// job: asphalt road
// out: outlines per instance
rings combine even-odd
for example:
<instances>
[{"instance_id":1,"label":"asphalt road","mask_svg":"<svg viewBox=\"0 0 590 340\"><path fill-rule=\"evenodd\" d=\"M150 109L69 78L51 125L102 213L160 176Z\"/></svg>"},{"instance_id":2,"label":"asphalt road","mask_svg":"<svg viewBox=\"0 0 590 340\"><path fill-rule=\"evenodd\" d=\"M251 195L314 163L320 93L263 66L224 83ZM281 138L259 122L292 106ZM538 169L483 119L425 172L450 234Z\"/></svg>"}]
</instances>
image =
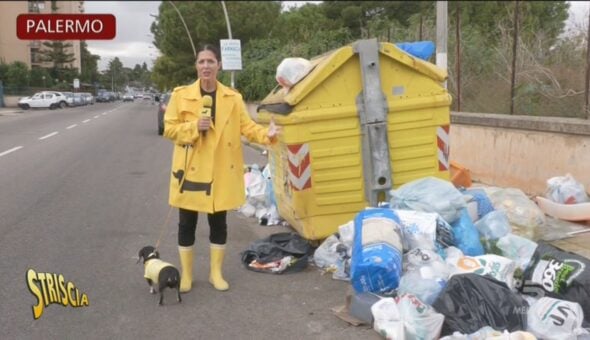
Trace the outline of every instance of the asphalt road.
<instances>
[{"instance_id":1,"label":"asphalt road","mask_svg":"<svg viewBox=\"0 0 590 340\"><path fill-rule=\"evenodd\" d=\"M184 339L337 339L380 338L372 329L350 326L333 315L330 308L343 304L349 284L335 280L312 267L303 272L289 275L270 275L248 271L240 264L240 253L252 242L273 233L288 230L283 227L264 227L236 212L229 213L228 254L224 271L231 288L226 292L216 292L208 282L208 227L204 218L200 218L197 235L193 290L183 296L183 302L178 304L172 291L165 291L165 306L157 306L157 296L151 295L143 276L143 265L136 264L137 252L143 245L154 244L164 230L160 250L162 258L178 266L177 243L177 210L166 223L169 170L173 143L156 134L156 107L149 102L138 101L131 103L98 103L92 106L59 110L35 110L0 118L0 337L4 339L72 339L76 338L99 339L173 338ZM38 279L41 273L63 274L63 286L70 282L88 298L88 306L77 307L48 304L38 320L33 319L33 307L39 301L28 288L27 272L34 269ZM266 164L265 157L249 147L244 147L245 163Z\"/></svg>"}]
</instances>

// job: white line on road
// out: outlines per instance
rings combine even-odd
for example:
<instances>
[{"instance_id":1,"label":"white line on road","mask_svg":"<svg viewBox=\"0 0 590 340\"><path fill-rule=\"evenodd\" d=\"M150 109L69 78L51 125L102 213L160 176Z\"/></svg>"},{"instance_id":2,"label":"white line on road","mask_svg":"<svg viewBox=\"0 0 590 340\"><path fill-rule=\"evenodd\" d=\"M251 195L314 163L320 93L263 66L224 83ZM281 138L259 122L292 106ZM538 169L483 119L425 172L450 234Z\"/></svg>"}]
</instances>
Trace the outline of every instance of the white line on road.
<instances>
[{"instance_id":1,"label":"white line on road","mask_svg":"<svg viewBox=\"0 0 590 340\"><path fill-rule=\"evenodd\" d=\"M103 112L102 115L107 115L108 113L107 112Z\"/></svg>"},{"instance_id":2,"label":"white line on road","mask_svg":"<svg viewBox=\"0 0 590 340\"><path fill-rule=\"evenodd\" d=\"M77 126L77 124L73 124L69 126L65 129L69 129L73 128Z\"/></svg>"},{"instance_id":3,"label":"white line on road","mask_svg":"<svg viewBox=\"0 0 590 340\"><path fill-rule=\"evenodd\" d=\"M92 118L96 118L94 119L101 117L98 115L97 115Z\"/></svg>"},{"instance_id":4,"label":"white line on road","mask_svg":"<svg viewBox=\"0 0 590 340\"><path fill-rule=\"evenodd\" d=\"M86 123L90 121L90 119L85 119L87 120L82 121L82 123Z\"/></svg>"},{"instance_id":5,"label":"white line on road","mask_svg":"<svg viewBox=\"0 0 590 340\"><path fill-rule=\"evenodd\" d=\"M1 157L8 154L18 150L22 148L24 146L19 146L15 147L11 149L5 151L1 153L0 152L0 157Z\"/></svg>"},{"instance_id":6,"label":"white line on road","mask_svg":"<svg viewBox=\"0 0 590 340\"><path fill-rule=\"evenodd\" d=\"M43 140L44 139L49 138L58 134L58 132L56 131L54 132L53 132L49 134L39 138L39 140Z\"/></svg>"}]
</instances>

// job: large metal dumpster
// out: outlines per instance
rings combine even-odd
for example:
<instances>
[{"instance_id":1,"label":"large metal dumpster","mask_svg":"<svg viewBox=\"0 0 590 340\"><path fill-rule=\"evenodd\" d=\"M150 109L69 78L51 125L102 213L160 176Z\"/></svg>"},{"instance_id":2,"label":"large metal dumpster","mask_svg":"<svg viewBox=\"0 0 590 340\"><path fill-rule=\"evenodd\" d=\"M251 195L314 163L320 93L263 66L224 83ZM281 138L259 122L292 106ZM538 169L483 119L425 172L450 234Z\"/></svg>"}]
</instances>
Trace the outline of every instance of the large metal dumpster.
<instances>
[{"instance_id":1,"label":"large metal dumpster","mask_svg":"<svg viewBox=\"0 0 590 340\"><path fill-rule=\"evenodd\" d=\"M320 240L336 232L338 226L352 219L357 212L368 206L376 206L378 202L387 200L391 189L418 178L432 176L449 180L449 130L451 98L442 83L447 77L446 72L427 62L411 56L390 43L379 43L373 40L361 40L312 59L313 70L290 90L277 87L258 106L258 121L268 123L272 114L278 125L283 125L283 133L278 143L271 148L269 161L279 213L304 237L311 240Z\"/></svg>"}]
</instances>

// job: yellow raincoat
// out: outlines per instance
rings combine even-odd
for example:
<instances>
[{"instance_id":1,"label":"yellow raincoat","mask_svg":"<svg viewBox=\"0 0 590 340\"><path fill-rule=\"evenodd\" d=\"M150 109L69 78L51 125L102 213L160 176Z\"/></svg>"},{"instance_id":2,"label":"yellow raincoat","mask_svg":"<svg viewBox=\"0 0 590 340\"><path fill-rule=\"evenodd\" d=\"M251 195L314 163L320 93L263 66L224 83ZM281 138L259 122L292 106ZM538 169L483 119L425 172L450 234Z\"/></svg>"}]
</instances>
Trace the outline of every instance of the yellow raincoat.
<instances>
[{"instance_id":1,"label":"yellow raincoat","mask_svg":"<svg viewBox=\"0 0 590 340\"><path fill-rule=\"evenodd\" d=\"M189 210L210 213L238 208L245 202L245 194L243 170L243 156L241 135L245 136L249 141L261 144L271 144L272 142L267 135L268 129L257 124L250 118L240 93L217 82L215 118L215 122L204 137L198 130L197 123L203 109L203 104L200 88L200 79L192 84L175 88L168 103L164 118L164 136L174 142L174 147L170 180L169 205Z\"/></svg>"}]
</instances>

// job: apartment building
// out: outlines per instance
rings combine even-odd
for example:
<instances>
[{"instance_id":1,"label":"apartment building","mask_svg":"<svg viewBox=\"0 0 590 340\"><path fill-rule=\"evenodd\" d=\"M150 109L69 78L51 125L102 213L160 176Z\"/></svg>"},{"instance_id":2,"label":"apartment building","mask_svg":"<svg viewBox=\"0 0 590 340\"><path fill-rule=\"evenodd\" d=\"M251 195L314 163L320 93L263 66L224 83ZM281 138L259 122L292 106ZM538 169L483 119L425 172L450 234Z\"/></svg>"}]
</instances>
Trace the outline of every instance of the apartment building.
<instances>
[{"instance_id":1,"label":"apartment building","mask_svg":"<svg viewBox=\"0 0 590 340\"><path fill-rule=\"evenodd\" d=\"M43 41L23 40L18 39L16 29L16 19L19 14L35 13L48 14L78 14L84 12L84 1L55 1L57 11L52 11L52 1L0 1L0 61L7 63L11 63L15 61L20 61L26 63L30 68L41 67L51 68L53 63L43 62L41 59L40 51L46 47L42 46ZM81 60L80 41L67 40L63 43L69 43L73 46L66 51L69 53L73 53L75 60L69 64L69 67L81 70Z\"/></svg>"}]
</instances>

